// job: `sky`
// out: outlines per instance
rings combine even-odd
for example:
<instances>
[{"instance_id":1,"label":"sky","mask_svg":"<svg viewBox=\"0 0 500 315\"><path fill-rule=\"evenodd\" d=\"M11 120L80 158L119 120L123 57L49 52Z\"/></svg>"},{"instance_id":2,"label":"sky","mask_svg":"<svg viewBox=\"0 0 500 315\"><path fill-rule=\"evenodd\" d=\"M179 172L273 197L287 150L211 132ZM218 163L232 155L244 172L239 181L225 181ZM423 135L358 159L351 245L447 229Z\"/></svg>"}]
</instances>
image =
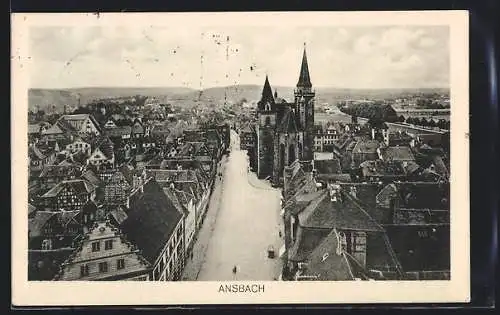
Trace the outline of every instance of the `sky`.
<instances>
[{"instance_id":1,"label":"sky","mask_svg":"<svg viewBox=\"0 0 500 315\"><path fill-rule=\"evenodd\" d=\"M186 87L196 89L237 84L255 84L262 85L267 73L272 86L295 86L298 78L303 50L306 45L311 80L314 87L361 88L404 88L449 87L450 66L449 31L448 26L421 26L407 27L397 26L357 27L271 27L248 26L204 28L186 26L182 28L136 27L128 25L119 27L103 26L51 27L32 27L29 32L30 70L30 87L37 88L113 87Z\"/></svg>"}]
</instances>

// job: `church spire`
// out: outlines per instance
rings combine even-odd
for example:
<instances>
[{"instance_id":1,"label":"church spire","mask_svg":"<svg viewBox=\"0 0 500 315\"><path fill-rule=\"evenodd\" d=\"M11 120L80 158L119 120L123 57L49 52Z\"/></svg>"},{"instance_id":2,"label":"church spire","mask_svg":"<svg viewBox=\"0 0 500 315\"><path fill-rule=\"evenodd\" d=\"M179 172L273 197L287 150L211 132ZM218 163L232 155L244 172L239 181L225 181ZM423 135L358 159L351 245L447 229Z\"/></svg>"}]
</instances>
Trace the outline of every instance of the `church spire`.
<instances>
[{"instance_id":1,"label":"church spire","mask_svg":"<svg viewBox=\"0 0 500 315\"><path fill-rule=\"evenodd\" d=\"M266 77L264 85L262 92L261 102L264 103L268 102L271 104L275 103L274 102L273 94L268 78L267 74Z\"/></svg>"},{"instance_id":2,"label":"church spire","mask_svg":"<svg viewBox=\"0 0 500 315\"><path fill-rule=\"evenodd\" d=\"M304 42L304 48L302 61L299 79L297 85L297 87L311 88L312 86L310 79L306 51L306 45Z\"/></svg>"}]
</instances>

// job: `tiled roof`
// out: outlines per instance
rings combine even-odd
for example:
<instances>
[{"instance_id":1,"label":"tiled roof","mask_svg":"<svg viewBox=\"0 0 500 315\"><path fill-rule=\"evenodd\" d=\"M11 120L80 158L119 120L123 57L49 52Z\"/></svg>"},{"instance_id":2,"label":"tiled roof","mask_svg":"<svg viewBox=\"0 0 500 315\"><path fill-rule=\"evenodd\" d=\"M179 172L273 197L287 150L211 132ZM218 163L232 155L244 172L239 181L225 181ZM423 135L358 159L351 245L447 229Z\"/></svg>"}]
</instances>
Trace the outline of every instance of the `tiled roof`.
<instances>
[{"instance_id":1,"label":"tiled roof","mask_svg":"<svg viewBox=\"0 0 500 315\"><path fill-rule=\"evenodd\" d=\"M169 187L165 187L167 188L163 188L163 190L164 192L173 203L179 212L184 213L186 212L185 204L183 204L178 195L176 192L176 190Z\"/></svg>"},{"instance_id":2,"label":"tiled roof","mask_svg":"<svg viewBox=\"0 0 500 315\"><path fill-rule=\"evenodd\" d=\"M338 182L342 183L343 182L351 182L351 175L347 173L343 173L341 174L319 174L316 176L318 180L324 180Z\"/></svg>"},{"instance_id":3,"label":"tiled roof","mask_svg":"<svg viewBox=\"0 0 500 315\"><path fill-rule=\"evenodd\" d=\"M28 134L38 134L40 131L40 125L38 124L29 124L28 127Z\"/></svg>"},{"instance_id":4,"label":"tiled roof","mask_svg":"<svg viewBox=\"0 0 500 315\"><path fill-rule=\"evenodd\" d=\"M37 210L37 208L31 204L29 202L28 205L28 214L31 214Z\"/></svg>"},{"instance_id":5,"label":"tiled roof","mask_svg":"<svg viewBox=\"0 0 500 315\"><path fill-rule=\"evenodd\" d=\"M303 220L301 217L300 224L304 227L329 229L336 228L342 230L353 230L376 231L383 230L366 212L360 205L353 201L349 194L341 193L342 197L342 201L331 201L329 196L328 189L325 189L325 193L321 195L318 199L312 202L304 211Z\"/></svg>"},{"instance_id":6,"label":"tiled roof","mask_svg":"<svg viewBox=\"0 0 500 315\"><path fill-rule=\"evenodd\" d=\"M140 133L140 134L144 133L144 129L142 125L143 124L137 123L135 123L132 127L132 132L133 134L137 134Z\"/></svg>"},{"instance_id":7,"label":"tiled roof","mask_svg":"<svg viewBox=\"0 0 500 315\"><path fill-rule=\"evenodd\" d=\"M306 261L307 265L305 270L302 275L315 277L315 280L328 281L355 280L350 269L348 261L344 254L337 255L338 241L336 231L333 230L330 234L327 235L319 245L311 253Z\"/></svg>"},{"instance_id":8,"label":"tiled roof","mask_svg":"<svg viewBox=\"0 0 500 315\"><path fill-rule=\"evenodd\" d=\"M340 161L336 159L331 159L333 160L315 160L314 162L314 166L318 174L337 174L341 173L341 168Z\"/></svg>"},{"instance_id":9,"label":"tiled roof","mask_svg":"<svg viewBox=\"0 0 500 315\"><path fill-rule=\"evenodd\" d=\"M94 149L99 148L101 151L106 157L106 158L110 159L114 156L113 145L112 141L107 137L105 136L104 136L97 137L92 146Z\"/></svg>"},{"instance_id":10,"label":"tiled roof","mask_svg":"<svg viewBox=\"0 0 500 315\"><path fill-rule=\"evenodd\" d=\"M385 205L389 204L392 198L396 197L399 202L399 208L422 209L449 209L450 205L450 190L449 183L421 182L395 182L386 186L382 190L377 196L377 202Z\"/></svg>"},{"instance_id":11,"label":"tiled roof","mask_svg":"<svg viewBox=\"0 0 500 315\"><path fill-rule=\"evenodd\" d=\"M311 253L324 239L330 232L332 230L326 229L322 229L306 228L299 225L296 236L296 240L293 246L290 251L289 256L290 261L302 261L306 260Z\"/></svg>"},{"instance_id":12,"label":"tiled roof","mask_svg":"<svg viewBox=\"0 0 500 315\"><path fill-rule=\"evenodd\" d=\"M366 140L364 141L358 141L355 146L353 150L353 153L377 153L377 149L381 146L380 145L379 141L373 140Z\"/></svg>"},{"instance_id":13,"label":"tiled roof","mask_svg":"<svg viewBox=\"0 0 500 315\"><path fill-rule=\"evenodd\" d=\"M132 128L129 126L118 126L118 127L106 130L108 131L106 132L109 137L121 137L127 135L131 135L132 131Z\"/></svg>"},{"instance_id":14,"label":"tiled roof","mask_svg":"<svg viewBox=\"0 0 500 315\"><path fill-rule=\"evenodd\" d=\"M28 222L28 226L29 236L32 237L37 237L42 235L43 233L43 229L48 220L54 216L58 212L44 211L37 211L34 217L29 219Z\"/></svg>"},{"instance_id":15,"label":"tiled roof","mask_svg":"<svg viewBox=\"0 0 500 315\"><path fill-rule=\"evenodd\" d=\"M76 192L78 194L85 193L89 194L93 191L95 190L95 186L88 182L84 180L80 179L75 179L77 180L69 180L63 181L58 184L50 190L43 195L42 198L46 198L55 197L63 190L63 188L68 186L72 188L72 190Z\"/></svg>"},{"instance_id":16,"label":"tiled roof","mask_svg":"<svg viewBox=\"0 0 500 315\"><path fill-rule=\"evenodd\" d=\"M403 161L414 161L415 159L411 150L410 147L402 146L398 146L394 147L388 147L384 149L383 149L381 153L384 160L387 161L393 160L398 161L398 160Z\"/></svg>"},{"instance_id":17,"label":"tiled roof","mask_svg":"<svg viewBox=\"0 0 500 315\"><path fill-rule=\"evenodd\" d=\"M89 182L95 186L99 186L101 184L101 180L99 178L92 170L88 169L89 170L84 171L81 177L83 179Z\"/></svg>"},{"instance_id":18,"label":"tiled roof","mask_svg":"<svg viewBox=\"0 0 500 315\"><path fill-rule=\"evenodd\" d=\"M37 211L34 216L28 220L28 228L30 237L37 237L43 235L43 229L46 224L51 218L56 217L58 222L64 227L81 212L79 211L55 211L57 212L49 211Z\"/></svg>"},{"instance_id":19,"label":"tiled roof","mask_svg":"<svg viewBox=\"0 0 500 315\"><path fill-rule=\"evenodd\" d=\"M171 236L176 226L182 218L182 213L179 212L173 202L167 196L159 185L153 180L149 180L143 187L144 193L138 192L136 197L131 201L127 219L121 225L122 230L126 234L128 239L137 245L142 251L143 256L150 262L154 263L164 246Z\"/></svg>"},{"instance_id":20,"label":"tiled roof","mask_svg":"<svg viewBox=\"0 0 500 315\"><path fill-rule=\"evenodd\" d=\"M57 177L63 177L78 176L79 174L79 167L75 165L62 165L58 164L60 165L47 165L43 167L42 171L39 176L40 178Z\"/></svg>"},{"instance_id":21,"label":"tiled roof","mask_svg":"<svg viewBox=\"0 0 500 315\"><path fill-rule=\"evenodd\" d=\"M113 208L109 213L117 223L121 225L128 217L126 211L121 207L123 206L115 206L117 207L113 207Z\"/></svg>"},{"instance_id":22,"label":"tiled roof","mask_svg":"<svg viewBox=\"0 0 500 315\"><path fill-rule=\"evenodd\" d=\"M284 115L278 125L277 131L281 133L287 133L285 132L292 133L297 132L297 126L295 120L295 118L291 109L289 109L284 112Z\"/></svg>"},{"instance_id":23,"label":"tiled roof","mask_svg":"<svg viewBox=\"0 0 500 315\"><path fill-rule=\"evenodd\" d=\"M366 265L367 269L371 269L383 271L384 270L396 270L397 263L394 259L390 254L390 250L389 248L390 244L386 243L385 234L383 233L367 233L366 261Z\"/></svg>"}]
</instances>

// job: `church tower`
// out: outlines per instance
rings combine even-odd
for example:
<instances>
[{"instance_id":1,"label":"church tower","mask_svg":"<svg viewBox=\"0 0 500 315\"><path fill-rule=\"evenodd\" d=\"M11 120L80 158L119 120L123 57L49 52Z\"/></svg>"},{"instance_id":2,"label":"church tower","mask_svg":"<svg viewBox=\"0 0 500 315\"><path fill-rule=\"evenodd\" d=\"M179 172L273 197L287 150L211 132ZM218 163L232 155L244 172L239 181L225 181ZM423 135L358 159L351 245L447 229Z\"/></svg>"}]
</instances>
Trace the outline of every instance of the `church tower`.
<instances>
[{"instance_id":1,"label":"church tower","mask_svg":"<svg viewBox=\"0 0 500 315\"><path fill-rule=\"evenodd\" d=\"M258 102L257 113L258 122L257 127L257 148L258 146L257 155L258 167L257 172L258 178L265 178L272 175L273 171L274 145L275 129L277 121L277 116L275 102L270 84L266 74L266 77L262 93L261 100Z\"/></svg>"},{"instance_id":2,"label":"church tower","mask_svg":"<svg viewBox=\"0 0 500 315\"><path fill-rule=\"evenodd\" d=\"M314 159L313 154L313 149L314 137L313 133L314 127L314 103L315 93L312 89L312 85L309 72L305 43L304 44L304 48L301 67L298 82L294 91L295 101L295 108L296 120L298 123L298 127L302 134L301 144L300 148L302 152L298 153L302 161L311 161Z\"/></svg>"}]
</instances>

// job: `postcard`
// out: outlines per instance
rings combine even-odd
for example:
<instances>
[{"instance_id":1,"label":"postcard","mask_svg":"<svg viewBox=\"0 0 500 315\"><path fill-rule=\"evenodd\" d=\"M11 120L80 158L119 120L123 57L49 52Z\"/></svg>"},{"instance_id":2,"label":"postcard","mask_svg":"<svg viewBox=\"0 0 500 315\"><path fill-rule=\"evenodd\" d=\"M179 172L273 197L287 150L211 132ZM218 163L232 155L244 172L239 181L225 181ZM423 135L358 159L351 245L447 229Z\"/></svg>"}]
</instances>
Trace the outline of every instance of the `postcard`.
<instances>
[{"instance_id":1,"label":"postcard","mask_svg":"<svg viewBox=\"0 0 500 315\"><path fill-rule=\"evenodd\" d=\"M18 306L250 304L323 304L468 302L470 298L469 231L468 12L461 11L392 12L86 13L36 13L12 15L12 232L12 304Z\"/></svg>"}]
</instances>

